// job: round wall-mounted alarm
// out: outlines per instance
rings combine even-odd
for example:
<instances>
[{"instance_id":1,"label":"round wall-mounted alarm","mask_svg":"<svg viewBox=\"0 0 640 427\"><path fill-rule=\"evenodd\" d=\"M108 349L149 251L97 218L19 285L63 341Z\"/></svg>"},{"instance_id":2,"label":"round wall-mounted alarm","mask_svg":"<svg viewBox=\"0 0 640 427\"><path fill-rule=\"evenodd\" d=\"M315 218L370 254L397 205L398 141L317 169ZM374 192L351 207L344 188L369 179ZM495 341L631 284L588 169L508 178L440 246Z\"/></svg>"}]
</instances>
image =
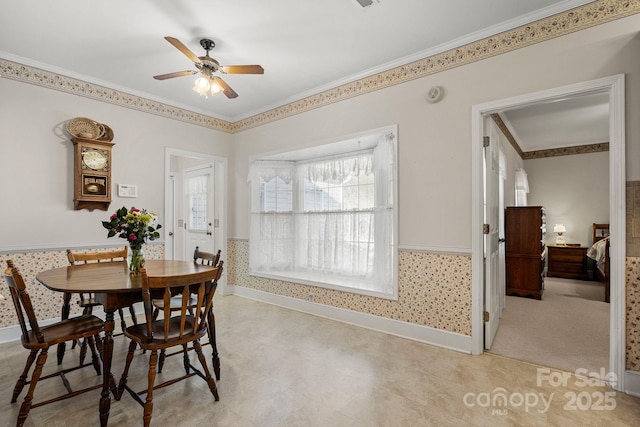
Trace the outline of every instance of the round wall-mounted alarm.
<instances>
[{"instance_id":1,"label":"round wall-mounted alarm","mask_svg":"<svg viewBox=\"0 0 640 427\"><path fill-rule=\"evenodd\" d=\"M443 97L444 95L444 88L441 86L435 86L428 90L427 97L428 102L433 103L439 102Z\"/></svg>"}]
</instances>

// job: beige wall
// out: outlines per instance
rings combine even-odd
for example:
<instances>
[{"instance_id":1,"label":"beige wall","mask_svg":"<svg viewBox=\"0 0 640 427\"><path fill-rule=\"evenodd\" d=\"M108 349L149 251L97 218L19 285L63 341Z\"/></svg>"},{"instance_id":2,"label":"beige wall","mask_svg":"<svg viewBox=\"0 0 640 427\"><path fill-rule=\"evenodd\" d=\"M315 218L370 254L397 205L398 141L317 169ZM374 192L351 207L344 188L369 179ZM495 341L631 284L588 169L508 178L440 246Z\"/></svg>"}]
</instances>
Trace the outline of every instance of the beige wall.
<instances>
[{"instance_id":1,"label":"beige wall","mask_svg":"<svg viewBox=\"0 0 640 427\"><path fill-rule=\"evenodd\" d=\"M399 240L400 246L429 248L425 251L403 249L400 266L407 275L401 280L411 292L395 303L370 305L370 301L353 295L327 294L326 305L341 306L345 301L356 302L348 308L392 318L402 312L403 320L465 335L470 333L471 299L470 293L471 207L471 109L472 105L621 73L626 75L627 180L640 180L640 63L639 14L487 59L338 102L231 135L118 106L0 78L0 178L4 200L0 230L0 251L10 252L49 246L119 243L105 238L99 222L106 216L104 212L72 211L72 146L60 128L70 117L87 116L109 125L115 133L113 182L139 185L139 195L134 204L161 212L163 207L164 147L171 147L229 158L229 237L248 238L249 198L247 181L248 157L271 151L318 144L325 140L397 123L399 131ZM234 272L238 285L253 285L264 291L303 298L307 293L296 285L272 281L242 282L246 269ZM447 96L438 104L428 104L424 96L433 85L444 85ZM115 199L112 208L132 204L132 199ZM245 249L244 241L229 245L237 252ZM459 252L450 259L445 254L451 249Z\"/></svg>"},{"instance_id":2,"label":"beige wall","mask_svg":"<svg viewBox=\"0 0 640 427\"><path fill-rule=\"evenodd\" d=\"M246 181L249 158L253 155L318 144L325 140L392 124L398 124L399 180L399 243L401 248L427 247L428 258L454 248L471 251L471 109L473 105L618 74L626 75L626 174L628 181L640 175L640 121L634 119L640 112L640 54L640 39L636 37L640 15L627 18L419 79L389 87L241 132L235 136L233 161L235 166L231 192L234 216L229 235L239 239L248 238L249 188ZM412 274L410 282L400 279L400 293L408 291L420 296L427 292L430 297L417 300L423 312L419 318L401 318L406 321L467 335L471 308L469 289L470 264L461 263L457 267L469 268L460 275L439 277L429 274L430 269L439 267L423 263L424 251L402 250L400 269L402 273ZM230 283L270 293L305 299L308 291L295 284L253 278L247 275L245 259L239 255L236 260L237 273L230 277ZM404 301L375 303L354 295L335 295L321 290L329 306L342 307L349 300L349 309L374 313L393 319L394 313L405 313L416 300L408 304ZM508 163L505 203L513 203L513 172L523 162L503 139ZM439 104L428 104L425 99L426 90L435 85L445 86L446 96ZM233 253L243 253L245 241L230 242ZM453 302L445 297L452 294L460 297ZM466 327L454 329L458 324Z\"/></svg>"},{"instance_id":3,"label":"beige wall","mask_svg":"<svg viewBox=\"0 0 640 427\"><path fill-rule=\"evenodd\" d=\"M540 205L545 207L547 222L547 243L554 243L557 235L553 231L554 224L563 223L567 229L565 237L567 243L579 243L584 246L590 246L592 242L592 223L609 223L609 152L601 152L548 158L525 160L524 167L528 175L530 190L528 200L530 205Z\"/></svg>"},{"instance_id":4,"label":"beige wall","mask_svg":"<svg viewBox=\"0 0 640 427\"><path fill-rule=\"evenodd\" d=\"M236 213L229 236L243 238L248 237L248 186L246 181L249 156L296 146L317 144L323 140L391 124L399 124L399 245L471 248L471 106L477 104L622 73L626 73L627 157L627 180L640 176L640 121L632 119L640 115L640 99L637 95L640 84L640 41L636 36L640 15L627 18L440 73L387 88L323 107L239 133L235 136L234 151L235 173L232 211ZM446 96L439 104L428 104L425 99L426 90L435 85L445 86Z\"/></svg>"},{"instance_id":5,"label":"beige wall","mask_svg":"<svg viewBox=\"0 0 640 427\"><path fill-rule=\"evenodd\" d=\"M146 208L159 214L162 225L164 205L164 167L165 147L169 147L225 157L230 157L232 135L74 95L0 78L0 180L3 198L2 211L0 225L0 252L18 248L64 247L80 244L119 244L112 239L108 240L100 221L105 220L111 212L124 205ZM81 210L73 211L73 145L64 130L65 122L76 116L87 117L112 127L114 135L112 182L138 185L138 198L118 198L115 185L112 189L112 201L109 212Z\"/></svg>"}]
</instances>

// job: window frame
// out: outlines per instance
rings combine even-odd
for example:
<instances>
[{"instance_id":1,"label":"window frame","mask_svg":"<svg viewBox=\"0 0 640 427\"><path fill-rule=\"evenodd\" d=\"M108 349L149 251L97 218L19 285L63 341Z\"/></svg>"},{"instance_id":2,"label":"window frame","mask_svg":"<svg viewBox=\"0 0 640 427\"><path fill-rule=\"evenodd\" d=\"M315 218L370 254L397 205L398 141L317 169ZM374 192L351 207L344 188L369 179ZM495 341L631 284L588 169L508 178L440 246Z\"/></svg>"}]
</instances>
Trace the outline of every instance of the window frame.
<instances>
[{"instance_id":1,"label":"window frame","mask_svg":"<svg viewBox=\"0 0 640 427\"><path fill-rule=\"evenodd\" d=\"M274 152L251 156L249 160L250 164L256 161L297 161L302 164L335 156L346 156L354 152L374 148L381 137L391 136L393 144L393 161L391 169L392 176L384 178L390 193L388 209L392 210L391 219L392 239L382 242L391 246L388 250L391 256L390 267L391 283L384 285L385 290L372 289L374 282L368 281L372 285L367 288L360 286L366 281L353 279L346 277L333 277L327 281L310 278L307 273L295 271L268 271L249 269L249 276L258 277L329 289L393 300L397 300L398 293L398 150L397 125L392 125L326 141L322 141L310 146L293 148L285 151ZM304 213L303 207L304 183L297 181L294 177L292 188L292 207L294 212ZM256 198L260 199L260 195L255 193L256 186L250 182L250 215L254 215L253 206ZM293 241L294 248L298 241L294 232ZM375 178L375 186L379 185L380 178ZM292 255L291 263L296 266L296 261ZM393 181L389 187L389 179ZM251 248L251 238L249 243Z\"/></svg>"}]
</instances>

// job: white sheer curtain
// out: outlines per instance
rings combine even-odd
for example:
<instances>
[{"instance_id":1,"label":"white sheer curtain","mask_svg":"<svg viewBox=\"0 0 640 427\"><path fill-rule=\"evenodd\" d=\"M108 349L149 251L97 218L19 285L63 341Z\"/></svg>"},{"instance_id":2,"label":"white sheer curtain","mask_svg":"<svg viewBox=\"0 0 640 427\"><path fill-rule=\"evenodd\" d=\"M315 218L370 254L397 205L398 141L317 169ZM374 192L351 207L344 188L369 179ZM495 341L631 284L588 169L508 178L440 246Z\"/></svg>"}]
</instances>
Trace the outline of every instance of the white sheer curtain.
<instances>
[{"instance_id":1,"label":"white sheer curtain","mask_svg":"<svg viewBox=\"0 0 640 427\"><path fill-rule=\"evenodd\" d=\"M527 173L521 168L517 168L515 174L515 182L516 202L516 206L527 206L527 195L529 192L529 186L528 182Z\"/></svg>"},{"instance_id":2,"label":"white sheer curtain","mask_svg":"<svg viewBox=\"0 0 640 427\"><path fill-rule=\"evenodd\" d=\"M310 201L308 197L303 197L296 214L296 271L303 272L310 280L325 281L327 276L346 276L352 278L367 279L372 277L373 261L375 250L373 204L373 185L363 186L357 185L362 181L369 181L373 184L373 149L367 151L350 155L298 163L298 182L305 182L305 188L314 193L316 188L321 189L319 196ZM358 197L369 188L372 197ZM357 188L356 192L348 191L353 188Z\"/></svg>"},{"instance_id":3,"label":"white sheer curtain","mask_svg":"<svg viewBox=\"0 0 640 427\"><path fill-rule=\"evenodd\" d=\"M333 283L381 292L391 293L393 289L394 243L394 217L393 213L395 165L395 136L391 134L381 138L374 149L365 151L298 162L252 162L250 177L252 184L252 217L250 235L250 266L252 273L289 273L311 281ZM276 179L291 183L294 193L290 212L267 212L263 211L266 184Z\"/></svg>"},{"instance_id":4,"label":"white sheer curtain","mask_svg":"<svg viewBox=\"0 0 640 427\"><path fill-rule=\"evenodd\" d=\"M396 252L394 230L394 203L395 197L394 193L396 172L396 158L395 135L388 134L383 136L374 150L374 167L376 171L375 210L375 222L377 226L375 236L376 241L375 272L374 282L377 289L386 293L391 293L394 285L394 271L396 259Z\"/></svg>"},{"instance_id":5,"label":"white sheer curtain","mask_svg":"<svg viewBox=\"0 0 640 427\"><path fill-rule=\"evenodd\" d=\"M272 182L279 182L291 185L295 171L295 166L293 162L256 161L251 164L249 178L252 188L250 235L250 271L292 271L293 264L294 232L293 208L291 204L287 210L283 205L277 210L267 211L263 209L265 205L264 200L265 194L263 190L266 184ZM275 194L276 199L279 194Z\"/></svg>"}]
</instances>

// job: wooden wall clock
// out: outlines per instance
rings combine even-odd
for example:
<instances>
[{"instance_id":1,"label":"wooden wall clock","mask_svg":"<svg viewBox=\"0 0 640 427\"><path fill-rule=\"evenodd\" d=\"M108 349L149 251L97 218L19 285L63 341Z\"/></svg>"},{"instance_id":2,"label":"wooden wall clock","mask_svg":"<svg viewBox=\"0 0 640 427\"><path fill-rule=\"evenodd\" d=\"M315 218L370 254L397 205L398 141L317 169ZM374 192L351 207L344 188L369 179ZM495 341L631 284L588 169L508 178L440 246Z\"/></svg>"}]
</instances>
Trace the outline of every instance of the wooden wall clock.
<instances>
[{"instance_id":1,"label":"wooden wall clock","mask_svg":"<svg viewBox=\"0 0 640 427\"><path fill-rule=\"evenodd\" d=\"M111 152L114 142L76 137L71 139L74 145L74 210L87 209L91 211L95 209L108 210L111 200L111 171L112 167Z\"/></svg>"}]
</instances>

